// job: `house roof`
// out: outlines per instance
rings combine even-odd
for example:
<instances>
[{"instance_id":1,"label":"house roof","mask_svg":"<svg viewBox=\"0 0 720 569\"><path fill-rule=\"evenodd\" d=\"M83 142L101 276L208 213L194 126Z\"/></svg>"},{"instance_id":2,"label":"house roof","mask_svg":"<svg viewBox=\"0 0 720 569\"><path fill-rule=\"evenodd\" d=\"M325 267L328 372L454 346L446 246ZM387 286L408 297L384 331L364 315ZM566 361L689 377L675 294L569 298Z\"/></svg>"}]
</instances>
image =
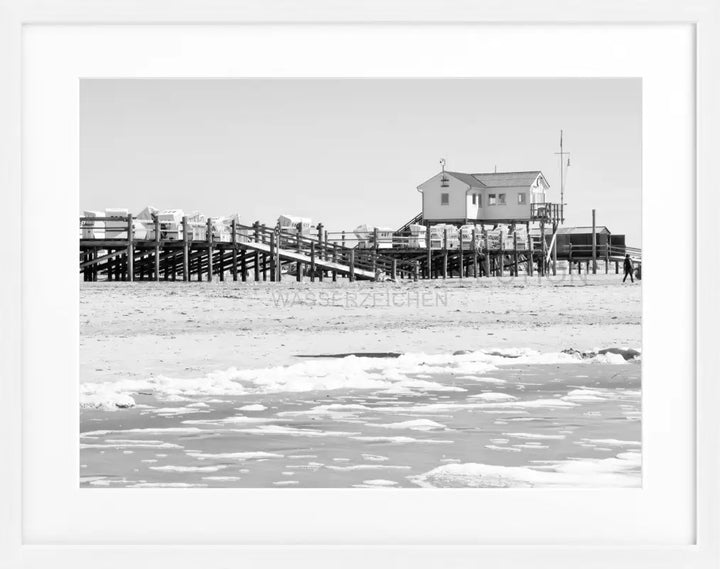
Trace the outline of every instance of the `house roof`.
<instances>
[{"instance_id":1,"label":"house roof","mask_svg":"<svg viewBox=\"0 0 720 569\"><path fill-rule=\"evenodd\" d=\"M533 185L539 175L548 188L549 186L541 171L507 172L477 173L465 173L445 170L445 173L474 188L491 188L514 187L529 187ZM419 189L426 183L436 178L437 174L434 177L417 187Z\"/></svg>"},{"instance_id":2,"label":"house roof","mask_svg":"<svg viewBox=\"0 0 720 569\"><path fill-rule=\"evenodd\" d=\"M582 226L580 227L562 227L557 230L558 234L592 234L592 226ZM611 233L606 226L596 226L596 233Z\"/></svg>"},{"instance_id":3,"label":"house roof","mask_svg":"<svg viewBox=\"0 0 720 569\"><path fill-rule=\"evenodd\" d=\"M540 171L529 171L525 172L510 172L476 173L471 175L480 182L483 186L492 187L507 187L528 186L532 185L541 173Z\"/></svg>"},{"instance_id":4,"label":"house roof","mask_svg":"<svg viewBox=\"0 0 720 569\"><path fill-rule=\"evenodd\" d=\"M484 187L486 185L476 178L471 174L456 172L446 171L446 174L449 174L470 186L480 188Z\"/></svg>"},{"instance_id":5,"label":"house roof","mask_svg":"<svg viewBox=\"0 0 720 569\"><path fill-rule=\"evenodd\" d=\"M541 173L541 171L511 172L476 173L472 174L449 171L445 172L472 187L480 188L489 187L518 187L531 186Z\"/></svg>"}]
</instances>

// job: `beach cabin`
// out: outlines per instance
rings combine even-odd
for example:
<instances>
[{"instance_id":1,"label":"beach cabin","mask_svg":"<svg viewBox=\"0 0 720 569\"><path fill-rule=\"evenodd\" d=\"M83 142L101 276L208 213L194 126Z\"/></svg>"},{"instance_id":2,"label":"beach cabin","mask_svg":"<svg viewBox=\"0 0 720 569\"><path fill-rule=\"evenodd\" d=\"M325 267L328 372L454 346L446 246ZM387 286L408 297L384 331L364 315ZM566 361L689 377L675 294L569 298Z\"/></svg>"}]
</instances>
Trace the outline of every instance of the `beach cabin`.
<instances>
[{"instance_id":1,"label":"beach cabin","mask_svg":"<svg viewBox=\"0 0 720 569\"><path fill-rule=\"evenodd\" d=\"M562 227L558 229L557 236L557 242L558 254L564 256L568 256L572 249L572 255L577 258L584 257L590 257L592 254L592 227L588 226L586 227ZM598 257L604 257L608 251L608 247L610 243L611 233L607 227L603 226L596 226L595 230L596 236L596 249ZM613 248L615 248L615 237L622 238L622 243L624 246L624 236L613 236ZM546 240L549 244L552 235L546 235ZM619 238L617 245L621 244Z\"/></svg>"},{"instance_id":2,"label":"beach cabin","mask_svg":"<svg viewBox=\"0 0 720 569\"><path fill-rule=\"evenodd\" d=\"M464 173L443 170L416 188L422 195L423 222L427 224L448 223L459 225L479 223L504 223L525 222L537 219L539 213L545 214L549 185L541 171L477 173Z\"/></svg>"}]
</instances>

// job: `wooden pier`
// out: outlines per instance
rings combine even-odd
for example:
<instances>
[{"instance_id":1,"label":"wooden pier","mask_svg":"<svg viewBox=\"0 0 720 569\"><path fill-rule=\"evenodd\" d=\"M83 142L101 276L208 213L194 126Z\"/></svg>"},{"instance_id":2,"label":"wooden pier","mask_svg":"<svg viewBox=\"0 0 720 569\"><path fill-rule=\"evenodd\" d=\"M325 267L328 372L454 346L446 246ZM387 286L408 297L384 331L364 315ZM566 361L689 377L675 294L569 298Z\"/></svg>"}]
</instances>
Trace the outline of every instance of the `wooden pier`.
<instances>
[{"instance_id":1,"label":"wooden pier","mask_svg":"<svg viewBox=\"0 0 720 569\"><path fill-rule=\"evenodd\" d=\"M314 235L305 235L259 224L244 225L233 220L226 235L217 235L209 219L202 239L193 238L193 231L186 216L178 228L169 230L155 218L144 222L147 233L137 236L133 216L124 217L80 217L81 228L79 268L85 281L205 281L219 280L276 282L284 278L315 281L346 279L375 281L391 279L468 278L556 274L557 259L569 261L570 271L597 273L599 259L603 261L606 274L614 261L616 273L625 251L608 244L585 251L576 249L559 253L552 240L530 238L523 249L519 247L516 234L511 248L490 248L487 235L473 234L472 239L463 241L462 234L457 245L451 246L446 232L440 247L431 248L429 226L425 248L408 248L402 235L394 236L392 247L380 247L376 235L371 246L361 247L344 232L330 234L319 225ZM113 225L100 231L94 230L97 223Z\"/></svg>"}]
</instances>

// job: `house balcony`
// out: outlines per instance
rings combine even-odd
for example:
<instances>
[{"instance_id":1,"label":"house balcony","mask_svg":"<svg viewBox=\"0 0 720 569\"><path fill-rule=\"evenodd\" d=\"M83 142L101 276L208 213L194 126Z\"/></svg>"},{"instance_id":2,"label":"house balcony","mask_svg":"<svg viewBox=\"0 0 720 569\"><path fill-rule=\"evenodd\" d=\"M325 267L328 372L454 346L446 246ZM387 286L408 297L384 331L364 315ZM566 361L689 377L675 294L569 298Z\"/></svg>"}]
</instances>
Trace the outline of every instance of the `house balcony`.
<instances>
[{"instance_id":1,"label":"house balcony","mask_svg":"<svg viewBox=\"0 0 720 569\"><path fill-rule=\"evenodd\" d=\"M564 216L563 205L554 203L544 202L546 203L535 203L531 204L531 220L552 223L564 223Z\"/></svg>"}]
</instances>

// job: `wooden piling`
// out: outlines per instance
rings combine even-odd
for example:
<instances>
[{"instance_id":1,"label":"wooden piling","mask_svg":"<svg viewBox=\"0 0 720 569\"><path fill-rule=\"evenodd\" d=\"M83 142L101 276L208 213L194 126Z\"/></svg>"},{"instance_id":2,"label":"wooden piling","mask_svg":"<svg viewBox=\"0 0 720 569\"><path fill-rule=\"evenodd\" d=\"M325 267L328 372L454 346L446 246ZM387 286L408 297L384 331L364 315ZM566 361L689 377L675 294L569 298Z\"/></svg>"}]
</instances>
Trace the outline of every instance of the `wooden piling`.
<instances>
[{"instance_id":1,"label":"wooden piling","mask_svg":"<svg viewBox=\"0 0 720 569\"><path fill-rule=\"evenodd\" d=\"M127 233L128 237L127 254L127 269L128 279L130 282L134 281L134 235L132 215L128 213L127 220Z\"/></svg>"},{"instance_id":2,"label":"wooden piling","mask_svg":"<svg viewBox=\"0 0 720 569\"><path fill-rule=\"evenodd\" d=\"M490 277L490 261L489 240L488 235L486 231L485 231L483 226L484 240L484 267L485 277L488 278Z\"/></svg>"},{"instance_id":3,"label":"wooden piling","mask_svg":"<svg viewBox=\"0 0 720 569\"><path fill-rule=\"evenodd\" d=\"M237 235L236 220L233 219L231 222L231 228L232 250L232 271L233 281L238 281L238 256Z\"/></svg>"},{"instance_id":4,"label":"wooden piling","mask_svg":"<svg viewBox=\"0 0 720 569\"><path fill-rule=\"evenodd\" d=\"M473 228L472 233L472 240L473 262L473 277L478 279L478 261L477 238L477 232L475 228Z\"/></svg>"},{"instance_id":5,"label":"wooden piling","mask_svg":"<svg viewBox=\"0 0 720 569\"><path fill-rule=\"evenodd\" d=\"M189 267L189 236L188 220L187 216L183 216L182 220L183 228L183 279L186 283L190 280Z\"/></svg>"},{"instance_id":6,"label":"wooden piling","mask_svg":"<svg viewBox=\"0 0 720 569\"><path fill-rule=\"evenodd\" d=\"M541 243L541 253L542 257L541 262L539 267L540 275L544 277L546 274L546 251L545 226L544 220L541 219L540 225Z\"/></svg>"},{"instance_id":7,"label":"wooden piling","mask_svg":"<svg viewBox=\"0 0 720 569\"><path fill-rule=\"evenodd\" d=\"M393 257L391 267L391 278L393 281L397 280L397 259Z\"/></svg>"},{"instance_id":8,"label":"wooden piling","mask_svg":"<svg viewBox=\"0 0 720 569\"><path fill-rule=\"evenodd\" d=\"M355 278L355 249L351 249L349 255L349 278L350 282L354 282Z\"/></svg>"},{"instance_id":9,"label":"wooden piling","mask_svg":"<svg viewBox=\"0 0 720 569\"><path fill-rule=\"evenodd\" d=\"M260 279L260 255L259 251L254 251L254 279L257 283ZM253 225L254 235L254 239L255 243L260 243L260 237L259 230L260 226L259 221L255 221Z\"/></svg>"},{"instance_id":10,"label":"wooden piling","mask_svg":"<svg viewBox=\"0 0 720 569\"><path fill-rule=\"evenodd\" d=\"M514 230L513 235L513 261L514 269L513 274L516 278L518 275L519 268L518 257L517 238L517 234Z\"/></svg>"},{"instance_id":11,"label":"wooden piling","mask_svg":"<svg viewBox=\"0 0 720 569\"><path fill-rule=\"evenodd\" d=\"M552 268L553 276L556 276L557 272L557 248L558 250L557 236L558 226L557 222L553 222L553 238L552 261Z\"/></svg>"},{"instance_id":12,"label":"wooden piling","mask_svg":"<svg viewBox=\"0 0 720 569\"><path fill-rule=\"evenodd\" d=\"M592 270L593 274L597 274L597 248L596 225L596 210L592 208Z\"/></svg>"},{"instance_id":13,"label":"wooden piling","mask_svg":"<svg viewBox=\"0 0 720 569\"><path fill-rule=\"evenodd\" d=\"M160 278L160 228L159 219L157 214L152 214L152 218L154 227L154 240L155 244L154 249L154 280L159 282Z\"/></svg>"},{"instance_id":14,"label":"wooden piling","mask_svg":"<svg viewBox=\"0 0 720 569\"><path fill-rule=\"evenodd\" d=\"M261 262L262 260L262 279L264 282L267 281L268 264L268 254L263 252ZM261 223L260 240L264 245L266 241L266 225Z\"/></svg>"},{"instance_id":15,"label":"wooden piling","mask_svg":"<svg viewBox=\"0 0 720 569\"><path fill-rule=\"evenodd\" d=\"M270 235L270 241L269 245L270 255L270 278L271 282L275 282L277 278L276 256L275 252L276 244L276 233L273 231Z\"/></svg>"},{"instance_id":16,"label":"wooden piling","mask_svg":"<svg viewBox=\"0 0 720 569\"><path fill-rule=\"evenodd\" d=\"M528 250L527 261L527 272L528 276L533 276L533 243L532 238L530 232L530 224L529 220L526 224L526 232L528 237L527 244Z\"/></svg>"},{"instance_id":17,"label":"wooden piling","mask_svg":"<svg viewBox=\"0 0 720 569\"><path fill-rule=\"evenodd\" d=\"M443 253L442 279L446 279L448 274L448 231L446 227L444 230Z\"/></svg>"},{"instance_id":18,"label":"wooden piling","mask_svg":"<svg viewBox=\"0 0 720 569\"><path fill-rule=\"evenodd\" d=\"M311 282L314 282L315 280L316 258L315 243L314 241L310 243L310 273Z\"/></svg>"},{"instance_id":19,"label":"wooden piling","mask_svg":"<svg viewBox=\"0 0 720 569\"><path fill-rule=\"evenodd\" d=\"M610 251L611 235L608 235L608 240L605 247L605 253L604 257L605 263L605 274L608 274L609 269L610 257Z\"/></svg>"},{"instance_id":20,"label":"wooden piling","mask_svg":"<svg viewBox=\"0 0 720 569\"><path fill-rule=\"evenodd\" d=\"M464 269L463 246L463 240L462 231L459 231L459 251L458 255L459 271L459 278L463 279L464 275Z\"/></svg>"},{"instance_id":21,"label":"wooden piling","mask_svg":"<svg viewBox=\"0 0 720 569\"><path fill-rule=\"evenodd\" d=\"M431 237L431 230L429 224L426 227L426 239L427 259L426 264L427 262L426 278L431 279L432 277L432 260Z\"/></svg>"},{"instance_id":22,"label":"wooden piling","mask_svg":"<svg viewBox=\"0 0 720 569\"><path fill-rule=\"evenodd\" d=\"M210 282L212 281L214 269L213 264L213 244L212 225L212 221L209 217L206 223L206 230L207 252L208 258L207 277L207 281Z\"/></svg>"},{"instance_id":23,"label":"wooden piling","mask_svg":"<svg viewBox=\"0 0 720 569\"><path fill-rule=\"evenodd\" d=\"M502 232L500 232L500 243L499 256L495 258L500 262L497 265L497 272L498 272L497 276L501 277L504 276L504 268L505 246L505 240L502 236Z\"/></svg>"},{"instance_id":24,"label":"wooden piling","mask_svg":"<svg viewBox=\"0 0 720 569\"><path fill-rule=\"evenodd\" d=\"M240 261L241 281L246 283L247 279L247 251L243 249L240 252Z\"/></svg>"},{"instance_id":25,"label":"wooden piling","mask_svg":"<svg viewBox=\"0 0 720 569\"><path fill-rule=\"evenodd\" d=\"M337 242L333 242L333 248L332 259L333 263L337 263L338 261ZM337 272L334 268L332 271L332 282L336 282L337 280Z\"/></svg>"}]
</instances>

